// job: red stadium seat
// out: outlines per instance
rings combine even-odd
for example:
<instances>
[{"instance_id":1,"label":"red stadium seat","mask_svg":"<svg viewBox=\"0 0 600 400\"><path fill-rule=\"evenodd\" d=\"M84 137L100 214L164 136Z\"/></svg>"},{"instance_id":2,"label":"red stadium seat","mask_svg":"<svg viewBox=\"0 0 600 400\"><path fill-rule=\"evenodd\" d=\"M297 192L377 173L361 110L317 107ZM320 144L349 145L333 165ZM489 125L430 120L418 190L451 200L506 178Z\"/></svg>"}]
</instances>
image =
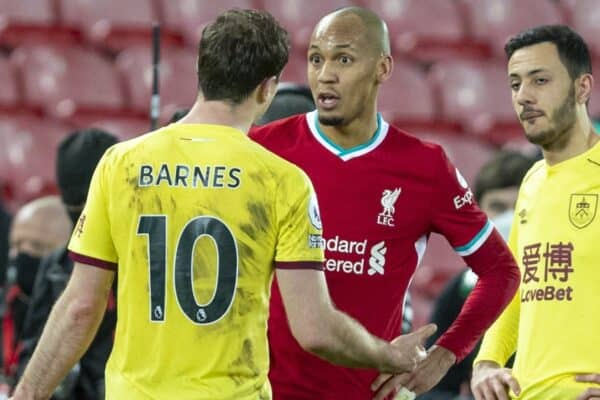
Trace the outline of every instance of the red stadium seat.
<instances>
[{"instance_id":1,"label":"red stadium seat","mask_svg":"<svg viewBox=\"0 0 600 400\"><path fill-rule=\"evenodd\" d=\"M149 131L150 131L150 123L148 119L136 118L104 118L100 117L96 119L89 119L87 123L80 128L89 127L94 127L102 129L117 136L121 140L127 140L141 135Z\"/></svg>"},{"instance_id":2,"label":"red stadium seat","mask_svg":"<svg viewBox=\"0 0 600 400\"><path fill-rule=\"evenodd\" d=\"M593 89L591 97L588 106L588 110L591 116L597 120L600 120L600 84L594 83Z\"/></svg>"},{"instance_id":3,"label":"red stadium seat","mask_svg":"<svg viewBox=\"0 0 600 400\"><path fill-rule=\"evenodd\" d=\"M400 127L409 130L416 126L429 126L435 121L435 107L433 93L424 73L416 65L405 62L396 62L391 77L385 82L381 86L379 94L379 109L387 120L393 121Z\"/></svg>"},{"instance_id":4,"label":"red stadium seat","mask_svg":"<svg viewBox=\"0 0 600 400\"><path fill-rule=\"evenodd\" d=\"M292 34L293 48L298 51L302 52L306 51L309 40L316 23L326 14L339 8L346 6L358 4L358 1L344 0L320 0L309 4L304 0L261 0L262 8L269 11Z\"/></svg>"},{"instance_id":5,"label":"red stadium seat","mask_svg":"<svg viewBox=\"0 0 600 400\"><path fill-rule=\"evenodd\" d=\"M159 18L151 0L105 0L99 1L77 0L59 0L60 8L63 24L80 29L84 34L87 40L113 50L119 50L137 44L151 44L151 27L153 22L158 22ZM181 39L168 32L162 32L162 41L166 44L181 43Z\"/></svg>"},{"instance_id":6,"label":"red stadium seat","mask_svg":"<svg viewBox=\"0 0 600 400\"><path fill-rule=\"evenodd\" d=\"M187 44L196 49L201 36L202 30L207 22L214 20L217 15L225 10L232 8L251 9L255 8L254 0L227 0L223 1L205 0L160 0L161 9L165 25L169 30L181 32Z\"/></svg>"},{"instance_id":7,"label":"red stadium seat","mask_svg":"<svg viewBox=\"0 0 600 400\"><path fill-rule=\"evenodd\" d=\"M0 109L9 109L16 108L21 101L20 94L18 88L17 77L13 67L6 58L0 56L0 86L3 90L0 90Z\"/></svg>"},{"instance_id":8,"label":"red stadium seat","mask_svg":"<svg viewBox=\"0 0 600 400\"><path fill-rule=\"evenodd\" d=\"M54 4L53 0L0 0L0 43L13 47L27 43L46 43L49 41L65 41L72 42L76 40L79 36L77 31L60 25L54 9Z\"/></svg>"},{"instance_id":9,"label":"red stadium seat","mask_svg":"<svg viewBox=\"0 0 600 400\"><path fill-rule=\"evenodd\" d=\"M380 15L387 23L393 48L401 54L405 54L420 61L432 61L451 58L463 58L468 57L483 58L488 56L489 50L484 44L469 40L465 26L457 3L453 1L425 0L408 0L404 1L390 0L365 0L366 6Z\"/></svg>"},{"instance_id":10,"label":"red stadium seat","mask_svg":"<svg viewBox=\"0 0 600 400\"><path fill-rule=\"evenodd\" d=\"M196 53L178 48L165 47L161 52L160 78L159 82L161 103L161 108L176 107L191 107L196 97L197 92ZM147 112L149 109L152 84L152 64L151 51L149 47L132 47L121 52L118 56L116 62L117 68L123 76L132 107L138 112Z\"/></svg>"},{"instance_id":11,"label":"red stadium seat","mask_svg":"<svg viewBox=\"0 0 600 400\"><path fill-rule=\"evenodd\" d=\"M600 11L599 2L592 0L562 0L561 4L562 4L568 8L572 23L573 28L585 39L592 53L594 53L597 57L600 56L600 27L598 22L600 17Z\"/></svg>"},{"instance_id":12,"label":"red stadium seat","mask_svg":"<svg viewBox=\"0 0 600 400\"><path fill-rule=\"evenodd\" d=\"M17 202L23 202L49 192L55 192L55 155L58 144L63 137L74 129L70 126L47 118L21 115L17 116L5 116L0 119L0 162L2 175L13 189Z\"/></svg>"},{"instance_id":13,"label":"red stadium seat","mask_svg":"<svg viewBox=\"0 0 600 400\"><path fill-rule=\"evenodd\" d=\"M506 67L501 64L488 63L472 61L447 61L435 64L430 71L430 78L439 97L442 118L459 122L472 134L483 136L495 143L500 143L522 133L512 106L511 94L506 75Z\"/></svg>"},{"instance_id":14,"label":"red stadium seat","mask_svg":"<svg viewBox=\"0 0 600 400\"><path fill-rule=\"evenodd\" d=\"M11 61L18 65L23 75L24 87L24 101L31 106L40 106L52 115L68 119L76 113L98 112L103 111L117 113L126 105L124 101L118 75L110 62L94 51L79 47L56 47L36 45L17 48L11 55Z\"/></svg>"},{"instance_id":15,"label":"red stadium seat","mask_svg":"<svg viewBox=\"0 0 600 400\"><path fill-rule=\"evenodd\" d=\"M284 69L280 80L282 81L299 83L302 84L308 84L307 69L308 65L307 56L306 52L292 51L290 53L288 62Z\"/></svg>"},{"instance_id":16,"label":"red stadium seat","mask_svg":"<svg viewBox=\"0 0 600 400\"><path fill-rule=\"evenodd\" d=\"M525 29L544 24L564 23L564 18L560 10L554 2L549 0L462 0L467 7L472 31L475 38L488 41L494 54L502 55L504 45L507 39Z\"/></svg>"}]
</instances>

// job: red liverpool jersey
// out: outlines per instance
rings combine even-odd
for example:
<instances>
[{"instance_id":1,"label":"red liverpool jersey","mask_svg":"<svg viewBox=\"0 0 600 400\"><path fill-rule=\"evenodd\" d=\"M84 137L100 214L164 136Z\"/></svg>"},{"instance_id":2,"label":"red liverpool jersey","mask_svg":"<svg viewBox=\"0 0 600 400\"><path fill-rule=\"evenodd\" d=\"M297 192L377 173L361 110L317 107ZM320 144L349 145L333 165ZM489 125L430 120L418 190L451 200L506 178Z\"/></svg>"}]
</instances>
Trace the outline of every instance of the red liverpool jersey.
<instances>
[{"instance_id":1,"label":"red liverpool jersey","mask_svg":"<svg viewBox=\"0 0 600 400\"><path fill-rule=\"evenodd\" d=\"M448 159L440 146L422 141L388 124L379 115L377 130L369 142L351 149L343 149L332 142L320 131L316 112L295 116L253 129L250 136L265 147L302 168L311 178L320 204L323 227L323 244L326 250L325 270L331 297L338 308L356 318L372 333L389 341L401 333L402 307L408 285L425 251L429 234L435 232L443 234L460 255L467 256L477 251L493 231L493 226L476 204L466 181ZM270 375L275 399L370 399L373 395L369 388L378 372L345 368L332 365L304 351L291 334L278 288L275 283L272 292L268 334L271 348L271 366Z\"/></svg>"}]
</instances>

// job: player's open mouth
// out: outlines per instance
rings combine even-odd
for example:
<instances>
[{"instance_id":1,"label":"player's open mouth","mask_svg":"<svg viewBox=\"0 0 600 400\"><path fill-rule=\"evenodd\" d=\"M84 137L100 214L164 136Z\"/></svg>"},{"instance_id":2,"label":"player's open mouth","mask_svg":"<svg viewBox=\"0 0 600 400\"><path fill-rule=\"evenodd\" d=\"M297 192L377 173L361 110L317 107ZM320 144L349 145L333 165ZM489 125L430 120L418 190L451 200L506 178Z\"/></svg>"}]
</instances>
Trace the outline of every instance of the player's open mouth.
<instances>
[{"instance_id":1,"label":"player's open mouth","mask_svg":"<svg viewBox=\"0 0 600 400\"><path fill-rule=\"evenodd\" d=\"M320 93L317 98L317 103L318 101L319 108L327 110L332 109L336 107L339 101L339 97L332 93Z\"/></svg>"}]
</instances>

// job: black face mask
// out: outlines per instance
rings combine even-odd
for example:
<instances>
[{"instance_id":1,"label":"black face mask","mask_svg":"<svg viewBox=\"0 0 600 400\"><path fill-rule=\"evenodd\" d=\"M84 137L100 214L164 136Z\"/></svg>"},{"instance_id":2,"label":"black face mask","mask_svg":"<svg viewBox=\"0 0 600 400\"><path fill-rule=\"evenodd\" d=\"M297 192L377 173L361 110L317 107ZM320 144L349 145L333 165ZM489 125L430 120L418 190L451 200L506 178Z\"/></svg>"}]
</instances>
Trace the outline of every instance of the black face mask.
<instances>
[{"instance_id":1,"label":"black face mask","mask_svg":"<svg viewBox=\"0 0 600 400\"><path fill-rule=\"evenodd\" d=\"M14 258L9 261L9 268L14 270L16 277L15 282L26 295L31 295L36 276L41 259L42 258L34 257L26 253L21 252Z\"/></svg>"}]
</instances>

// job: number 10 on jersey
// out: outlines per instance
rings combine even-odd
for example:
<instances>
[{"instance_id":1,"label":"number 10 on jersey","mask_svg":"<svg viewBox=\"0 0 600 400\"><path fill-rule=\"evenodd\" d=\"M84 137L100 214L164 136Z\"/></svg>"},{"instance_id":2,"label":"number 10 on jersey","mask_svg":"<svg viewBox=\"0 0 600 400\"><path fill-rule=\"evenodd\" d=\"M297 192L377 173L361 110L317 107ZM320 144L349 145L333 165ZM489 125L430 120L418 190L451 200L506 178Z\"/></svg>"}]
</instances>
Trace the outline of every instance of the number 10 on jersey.
<instances>
[{"instance_id":1,"label":"number 10 on jersey","mask_svg":"<svg viewBox=\"0 0 600 400\"><path fill-rule=\"evenodd\" d=\"M211 324L219 320L227 314L233 302L236 290L238 273L238 257L237 244L229 227L220 219L210 216L199 216L188 221L180 234L175 247L175 257L173 265L173 282L175 295L179 307L189 320L196 324ZM147 254L149 269L150 317L152 322L164 322L166 318L165 303L166 299L167 247L167 215L142 215L139 220L137 234L147 236L148 241ZM193 280L194 252L196 241L203 237L208 237L214 241L218 253L216 283L212 298L205 304L199 304L194 296Z\"/></svg>"}]
</instances>

